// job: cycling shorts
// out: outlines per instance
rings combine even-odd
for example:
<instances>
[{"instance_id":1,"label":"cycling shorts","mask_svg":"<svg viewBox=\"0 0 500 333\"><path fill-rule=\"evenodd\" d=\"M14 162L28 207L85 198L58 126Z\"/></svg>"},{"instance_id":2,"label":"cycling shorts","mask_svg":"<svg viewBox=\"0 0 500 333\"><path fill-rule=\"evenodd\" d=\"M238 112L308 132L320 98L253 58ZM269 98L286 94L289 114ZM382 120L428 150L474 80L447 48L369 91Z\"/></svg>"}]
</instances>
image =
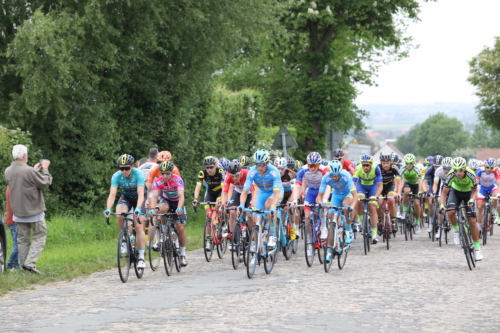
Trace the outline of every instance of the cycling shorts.
<instances>
[{"instance_id":1,"label":"cycling shorts","mask_svg":"<svg viewBox=\"0 0 500 333\"><path fill-rule=\"evenodd\" d=\"M395 182L393 181L388 184L384 184L383 187L383 189L381 195L384 196L391 194L395 194Z\"/></svg>"},{"instance_id":2,"label":"cycling shorts","mask_svg":"<svg viewBox=\"0 0 500 333\"><path fill-rule=\"evenodd\" d=\"M466 192L458 191L452 188L451 188L448 196L447 207L450 208L458 208L463 200L465 204L467 204L471 197L471 191ZM474 213L469 205L466 209L467 215L469 217L476 217L475 211Z\"/></svg>"},{"instance_id":3,"label":"cycling shorts","mask_svg":"<svg viewBox=\"0 0 500 333\"><path fill-rule=\"evenodd\" d=\"M129 211L136 208L138 198L129 198L126 194L122 194L119 199L117 205L117 206L122 205L126 206L127 207L127 211ZM141 209L142 214L146 215L146 200L144 200Z\"/></svg>"},{"instance_id":4,"label":"cycling shorts","mask_svg":"<svg viewBox=\"0 0 500 333\"><path fill-rule=\"evenodd\" d=\"M319 191L319 188L317 189L308 188L306 192L305 201L304 205L305 204L316 204L316 199L318 195ZM311 207L304 207L304 211L311 211Z\"/></svg>"},{"instance_id":5,"label":"cycling shorts","mask_svg":"<svg viewBox=\"0 0 500 333\"><path fill-rule=\"evenodd\" d=\"M377 190L378 186L376 185L362 185L359 181L356 185L356 190L358 194L367 197L371 197L376 195Z\"/></svg>"},{"instance_id":6,"label":"cycling shorts","mask_svg":"<svg viewBox=\"0 0 500 333\"><path fill-rule=\"evenodd\" d=\"M204 199L205 202L217 202L217 199L219 199L221 195L222 189L221 190L215 191L210 190L206 191Z\"/></svg>"},{"instance_id":7,"label":"cycling shorts","mask_svg":"<svg viewBox=\"0 0 500 333\"><path fill-rule=\"evenodd\" d=\"M338 207L343 207L343 202L345 198L353 198L352 194L353 193L349 192L345 194L332 193L330 201L330 205Z\"/></svg>"},{"instance_id":8,"label":"cycling shorts","mask_svg":"<svg viewBox=\"0 0 500 333\"><path fill-rule=\"evenodd\" d=\"M417 184L410 184L406 182L404 184L404 188L408 187L410 188L410 192L414 194L418 194L419 189L419 185Z\"/></svg>"},{"instance_id":9,"label":"cycling shorts","mask_svg":"<svg viewBox=\"0 0 500 333\"><path fill-rule=\"evenodd\" d=\"M240 199L241 193L238 192L233 190L231 200L232 200L231 204L228 205L231 207L236 206L236 207L240 205ZM245 202L245 208L249 208L251 203L252 197L252 193L248 193L247 198Z\"/></svg>"},{"instance_id":10,"label":"cycling shorts","mask_svg":"<svg viewBox=\"0 0 500 333\"><path fill-rule=\"evenodd\" d=\"M484 201L484 199L489 191L490 194L490 197L493 196L493 191L495 191L497 190L497 186L495 183L494 185L489 187L479 186L479 189L477 193L477 201Z\"/></svg>"},{"instance_id":11,"label":"cycling shorts","mask_svg":"<svg viewBox=\"0 0 500 333\"><path fill-rule=\"evenodd\" d=\"M176 208L177 210L179 201L173 201L169 200L162 196L160 196L158 200L158 204L161 205L163 204L167 204L169 208L168 212L171 213L176 213ZM185 208L183 208L184 213L180 215L176 215L175 217L176 223L186 224L187 222L187 218L185 212Z\"/></svg>"},{"instance_id":12,"label":"cycling shorts","mask_svg":"<svg viewBox=\"0 0 500 333\"><path fill-rule=\"evenodd\" d=\"M283 198L282 202L285 203L287 203L289 200L291 196L292 192L293 191L286 191L288 192L284 192Z\"/></svg>"},{"instance_id":13,"label":"cycling shorts","mask_svg":"<svg viewBox=\"0 0 500 333\"><path fill-rule=\"evenodd\" d=\"M258 193L255 205L255 208L261 210L265 210L265 204L268 199L273 197L274 192L272 192L260 190ZM278 202L278 206L281 202L283 197L283 192L280 192L280 198Z\"/></svg>"}]
</instances>

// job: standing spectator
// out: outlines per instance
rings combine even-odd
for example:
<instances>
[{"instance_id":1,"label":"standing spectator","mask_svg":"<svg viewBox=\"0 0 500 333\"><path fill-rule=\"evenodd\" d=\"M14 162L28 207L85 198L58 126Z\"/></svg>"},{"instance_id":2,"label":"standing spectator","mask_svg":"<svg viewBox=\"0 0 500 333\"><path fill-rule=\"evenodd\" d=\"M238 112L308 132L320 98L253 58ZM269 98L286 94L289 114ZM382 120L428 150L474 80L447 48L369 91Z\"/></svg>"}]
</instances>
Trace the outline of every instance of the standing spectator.
<instances>
[{"instance_id":1,"label":"standing spectator","mask_svg":"<svg viewBox=\"0 0 500 333\"><path fill-rule=\"evenodd\" d=\"M46 228L46 224L44 219L46 210L42 190L52 184L52 177L48 170L50 164L50 160L43 160L33 167L27 166L28 156L27 147L23 145L14 145L12 154L15 161L5 170L7 184L10 189L10 202L13 212L13 219L16 223L18 236L18 247L21 267L25 270L35 273L40 274L36 267L36 262L39 258L44 247L47 235ZM33 239L31 242L31 230ZM43 174L39 172L42 168Z\"/></svg>"},{"instance_id":2,"label":"standing spectator","mask_svg":"<svg viewBox=\"0 0 500 333\"><path fill-rule=\"evenodd\" d=\"M18 246L17 235L16 224L13 220L13 214L10 202L10 190L7 186L6 193L6 206L7 210L6 219L5 223L10 230L13 242L13 246L12 251L9 258L7 266L8 269L19 269L19 259Z\"/></svg>"}]
</instances>

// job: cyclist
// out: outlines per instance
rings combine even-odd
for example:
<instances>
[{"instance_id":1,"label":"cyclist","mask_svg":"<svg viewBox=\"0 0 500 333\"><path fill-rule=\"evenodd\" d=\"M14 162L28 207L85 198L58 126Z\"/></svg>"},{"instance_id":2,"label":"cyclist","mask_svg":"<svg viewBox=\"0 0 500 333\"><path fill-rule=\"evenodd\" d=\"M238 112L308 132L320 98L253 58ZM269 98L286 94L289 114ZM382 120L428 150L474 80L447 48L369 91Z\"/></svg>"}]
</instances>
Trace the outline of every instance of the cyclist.
<instances>
[{"instance_id":1,"label":"cyclist","mask_svg":"<svg viewBox=\"0 0 500 333\"><path fill-rule=\"evenodd\" d=\"M239 209L243 210L249 191L253 183L257 186L258 192L255 204L255 208L261 210L268 210L275 216L270 222L269 239L267 245L271 248L276 247L276 207L280 202L284 193L279 171L275 166L269 164L270 158L269 152L264 149L259 149L254 154L254 158L255 166L251 168L247 176L240 198L240 202ZM254 216L255 222L259 216Z\"/></svg>"},{"instance_id":2,"label":"cyclist","mask_svg":"<svg viewBox=\"0 0 500 333\"><path fill-rule=\"evenodd\" d=\"M353 238L352 223L352 217L349 219L349 212L354 209L354 199L356 196L356 189L352 180L352 177L348 171L344 170L340 161L336 160L332 160L328 166L328 170L329 174L324 175L322 179L319 191L318 201L323 206L327 206L330 192L330 189L333 189L330 204L331 206L342 207L348 206L349 210L345 211L346 223L345 227L346 237L345 239L346 243L350 243ZM329 248L326 259L327 263L331 260L332 254L332 248ZM333 214L330 214L330 218L333 219ZM329 244L327 245L331 246L334 244Z\"/></svg>"},{"instance_id":3,"label":"cyclist","mask_svg":"<svg viewBox=\"0 0 500 333\"><path fill-rule=\"evenodd\" d=\"M221 198L222 206L238 207L240 204L240 198L249 170L250 169L243 169L237 160L233 160L229 164L225 178ZM236 217L236 211L232 210L230 211L229 228L232 232ZM251 193L247 197L243 207L249 208L252 202L252 197L253 187L251 187ZM253 225L252 221L250 219L248 223L251 230Z\"/></svg>"},{"instance_id":4,"label":"cyclist","mask_svg":"<svg viewBox=\"0 0 500 333\"><path fill-rule=\"evenodd\" d=\"M173 162L169 161L164 161L159 166L161 177L156 178L153 184L153 188L152 207L156 207L158 203L160 210L160 215L168 212L177 214L176 219L176 226L179 238L180 250L180 262L182 266L187 266L186 249L186 237L185 226L187 222L187 219L184 208L184 203L185 199L184 194L184 184L183 180L180 176L173 174L174 166ZM147 213L154 214L156 210L152 209ZM161 217L162 223L165 223L165 217Z\"/></svg>"},{"instance_id":5,"label":"cyclist","mask_svg":"<svg viewBox=\"0 0 500 333\"><path fill-rule=\"evenodd\" d=\"M204 198L204 201L209 202L219 202L223 185L224 187L224 179L225 175L223 169L219 167L219 162L217 158L212 156L206 156L203 162L205 169L200 171L197 178L197 182L194 193L194 199L192 203L192 207L196 207L198 203L198 199L202 185L205 181L206 186L206 190ZM212 221L215 220L217 211L220 205L215 205L215 209L213 210ZM205 246L209 251L210 247L210 243L206 242ZM210 235L210 230L207 230L207 235ZM209 208L208 204L205 209Z\"/></svg>"},{"instance_id":6,"label":"cyclist","mask_svg":"<svg viewBox=\"0 0 500 333\"><path fill-rule=\"evenodd\" d=\"M401 177L396 162L400 161L397 154L386 154L382 153L380 156L380 162L379 167L381 172L383 187L381 194L381 196L393 197L388 199L388 203L393 231L395 232L398 230L396 222L396 211L395 196L400 194L400 187ZM382 208L383 199L379 197L378 212L378 228L381 234L382 223L381 221L382 215Z\"/></svg>"},{"instance_id":7,"label":"cyclist","mask_svg":"<svg viewBox=\"0 0 500 333\"><path fill-rule=\"evenodd\" d=\"M288 167L288 162L286 158L282 157L279 157L274 160L274 164L278 169L280 173L282 185L284 190L284 193L282 201L285 204L289 202L292 194L292 183L296 178L296 173ZM299 221L299 216L291 215L291 220L290 239L295 240L297 235L296 231L296 227Z\"/></svg>"},{"instance_id":8,"label":"cyclist","mask_svg":"<svg viewBox=\"0 0 500 333\"><path fill-rule=\"evenodd\" d=\"M332 160L337 160L342 163L343 170L349 171L348 172L353 176L356 169L352 161L349 160L345 158L345 154L343 150L341 149L335 149L332 154Z\"/></svg>"},{"instance_id":9,"label":"cyclist","mask_svg":"<svg viewBox=\"0 0 500 333\"><path fill-rule=\"evenodd\" d=\"M445 180L441 200L440 210L444 211L446 202L445 199L449 194L447 206L449 208L455 208L459 207L462 201L473 205L476 196L477 186L476 175L468 168L465 159L458 157L454 159L452 164L453 172L450 172ZM468 220L470 227L474 245L476 262L482 260L483 256L480 247L478 226L477 226L475 214L469 205L466 210ZM454 210L448 212L449 221L450 221L455 231L454 234L454 241L458 246L460 243L460 239L459 235L456 215L456 211Z\"/></svg>"},{"instance_id":10,"label":"cyclist","mask_svg":"<svg viewBox=\"0 0 500 333\"><path fill-rule=\"evenodd\" d=\"M240 163L242 169L249 169L250 162L250 158L246 156L243 155L238 158L238 162Z\"/></svg>"},{"instance_id":11,"label":"cyclist","mask_svg":"<svg viewBox=\"0 0 500 333\"><path fill-rule=\"evenodd\" d=\"M295 162L295 167L296 167L294 171L297 173L299 172L299 170L303 168L303 165L301 161L297 160Z\"/></svg>"},{"instance_id":12,"label":"cyclist","mask_svg":"<svg viewBox=\"0 0 500 333\"><path fill-rule=\"evenodd\" d=\"M370 198L369 207L371 224L372 238L372 244L378 244L377 233L377 220L378 222L377 213L377 197L381 194L383 189L381 171L379 167L373 164L373 159L371 155L362 155L360 159L360 164L356 169L353 179L358 195L358 199L362 199L366 196ZM356 207L356 212L358 216L358 221L362 221L362 217L364 205L359 203Z\"/></svg>"},{"instance_id":13,"label":"cyclist","mask_svg":"<svg viewBox=\"0 0 500 333\"><path fill-rule=\"evenodd\" d=\"M321 155L317 152L310 152L307 157L307 165L303 167L298 171L291 199L291 205L295 207L300 194L305 191L305 197L304 204L316 204L318 199L318 194L323 176L328 172L328 169L321 165ZM320 236L323 240L327 238L326 215L321 218L321 234ZM304 215L306 222L310 217L311 207L304 207ZM312 244L306 251L312 251Z\"/></svg>"},{"instance_id":14,"label":"cyclist","mask_svg":"<svg viewBox=\"0 0 500 333\"><path fill-rule=\"evenodd\" d=\"M472 159L469 160L468 165L469 169L471 169L475 174L478 168L479 168L479 164L477 159L472 158Z\"/></svg>"},{"instance_id":15,"label":"cyclist","mask_svg":"<svg viewBox=\"0 0 500 333\"><path fill-rule=\"evenodd\" d=\"M413 193L414 194L419 194L422 183L422 179L420 169L415 165L416 159L413 154L406 154L404 157L405 166L399 171L404 182L403 189L400 188L398 193L401 194L401 191L403 190L405 194ZM414 197L414 208L415 224L414 226L415 230L415 235L420 233L420 197ZM403 196L403 211L407 211L408 207L408 196Z\"/></svg>"},{"instance_id":16,"label":"cyclist","mask_svg":"<svg viewBox=\"0 0 500 333\"><path fill-rule=\"evenodd\" d=\"M157 159L157 165L152 167L150 170L148 177L146 181L146 185L148 194L148 206L151 207L152 189L151 191L152 185L153 183L156 178L161 177L161 173L159 169L159 164L166 161L170 161L172 160L172 156L170 152L168 151L162 151L158 154ZM181 175L178 169L174 164L173 174L177 175L180 177Z\"/></svg>"},{"instance_id":17,"label":"cyclist","mask_svg":"<svg viewBox=\"0 0 500 333\"><path fill-rule=\"evenodd\" d=\"M219 163L220 167L225 171L223 172L226 172L230 162L229 159L228 159L224 157L223 157L219 159Z\"/></svg>"},{"instance_id":18,"label":"cyclist","mask_svg":"<svg viewBox=\"0 0 500 333\"><path fill-rule=\"evenodd\" d=\"M111 209L114 204L118 187L121 186L122 193L116 206L116 213L125 213L134 208L134 214L138 215L139 221L143 224L139 224L134 218L134 227L136 231L136 243L139 254L137 262L137 268L141 269L145 269L144 253L145 255L145 234L144 230L146 209L144 200L145 194L144 179L141 171L133 167L134 161L133 155L123 154L118 158L117 163L120 170L112 175L110 191L107 201L107 209L102 213L108 218L111 213ZM115 219L120 230L123 228L123 217L118 215Z\"/></svg>"},{"instance_id":19,"label":"cyclist","mask_svg":"<svg viewBox=\"0 0 500 333\"><path fill-rule=\"evenodd\" d=\"M442 162L442 166L437 169L435 173L434 180L433 189L433 193L440 196L442 195L442 191L445 179L450 172L452 168L452 164L453 160L451 157L445 157ZM439 230L436 230L436 234L435 238L439 240ZM439 211L439 216L443 215Z\"/></svg>"},{"instance_id":20,"label":"cyclist","mask_svg":"<svg viewBox=\"0 0 500 333\"><path fill-rule=\"evenodd\" d=\"M328 166L328 160L323 158L322 157L320 164L326 167Z\"/></svg>"},{"instance_id":21,"label":"cyclist","mask_svg":"<svg viewBox=\"0 0 500 333\"><path fill-rule=\"evenodd\" d=\"M441 165L443 158L441 155L436 155L433 159L433 163L428 168L425 174L424 179L422 184L423 186L423 192L427 194L426 201L426 205L428 208L429 222L427 232L432 232L433 224L433 207L434 209L433 200L434 193L433 190L434 178L435 172Z\"/></svg>"},{"instance_id":22,"label":"cyclist","mask_svg":"<svg viewBox=\"0 0 500 333\"><path fill-rule=\"evenodd\" d=\"M489 158L484 161L484 168L478 168L476 172L476 178L479 189L477 193L477 208L476 210L477 214L478 226L481 230L483 219L483 211L485 203L484 199L488 191L492 198L496 197L498 192L497 190L500 185L500 170L495 168L496 164L496 159L492 158ZM497 211L497 200L493 200L493 206ZM499 215L495 214L496 218ZM493 209L492 212L493 215Z\"/></svg>"},{"instance_id":23,"label":"cyclist","mask_svg":"<svg viewBox=\"0 0 500 333\"><path fill-rule=\"evenodd\" d=\"M295 160L292 158L287 158L287 168L295 172L296 172L296 167Z\"/></svg>"}]
</instances>

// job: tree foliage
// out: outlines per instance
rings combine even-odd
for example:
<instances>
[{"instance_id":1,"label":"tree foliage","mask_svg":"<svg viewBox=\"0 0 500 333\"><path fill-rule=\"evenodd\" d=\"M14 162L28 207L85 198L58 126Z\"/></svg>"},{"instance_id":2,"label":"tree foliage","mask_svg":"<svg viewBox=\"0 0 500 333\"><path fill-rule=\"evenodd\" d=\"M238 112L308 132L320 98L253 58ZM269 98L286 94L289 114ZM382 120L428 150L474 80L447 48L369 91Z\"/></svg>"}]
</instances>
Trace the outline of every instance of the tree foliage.
<instances>
[{"instance_id":1,"label":"tree foliage","mask_svg":"<svg viewBox=\"0 0 500 333\"><path fill-rule=\"evenodd\" d=\"M417 141L416 143L418 133L420 128L420 124L417 124L411 128L407 133L397 138L395 142L394 143L397 148L403 153L406 154L410 153L415 154L417 151Z\"/></svg>"}]
</instances>

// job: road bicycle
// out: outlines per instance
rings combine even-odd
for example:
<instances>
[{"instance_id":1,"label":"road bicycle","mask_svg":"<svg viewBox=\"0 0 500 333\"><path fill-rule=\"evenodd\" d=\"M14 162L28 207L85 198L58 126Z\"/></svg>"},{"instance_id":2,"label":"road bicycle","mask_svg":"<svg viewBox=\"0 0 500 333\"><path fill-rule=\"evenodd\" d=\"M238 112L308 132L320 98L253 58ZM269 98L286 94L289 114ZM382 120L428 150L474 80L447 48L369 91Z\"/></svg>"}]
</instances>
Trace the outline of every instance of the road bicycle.
<instances>
[{"instance_id":1,"label":"road bicycle","mask_svg":"<svg viewBox=\"0 0 500 333\"><path fill-rule=\"evenodd\" d=\"M369 209L369 204L368 204L371 200L368 198L363 198L358 200L363 203L362 225L362 232L364 247L364 252L366 256L370 250L370 245L372 237L371 228L370 214Z\"/></svg>"},{"instance_id":2,"label":"road bicycle","mask_svg":"<svg viewBox=\"0 0 500 333\"><path fill-rule=\"evenodd\" d=\"M467 216L466 209L469 207L462 202L460 206L456 208L450 208L446 209L446 212L455 210L457 213L457 218L459 229L459 233L460 243L462 250L463 250L470 270L475 266L475 261L474 248L471 234L470 230L470 226L467 220Z\"/></svg>"},{"instance_id":3,"label":"road bicycle","mask_svg":"<svg viewBox=\"0 0 500 333\"><path fill-rule=\"evenodd\" d=\"M321 226L322 224L321 217L323 217L325 213L323 208L319 208L319 210L311 210L310 218L306 221L304 231L304 245L306 262L308 267L312 267L314 261L315 253L317 250L319 263L323 265L323 260L322 256L324 253L324 248L326 245L326 238L321 240ZM304 204L303 207L309 207L312 209L320 206L317 204Z\"/></svg>"},{"instance_id":4,"label":"road bicycle","mask_svg":"<svg viewBox=\"0 0 500 333\"><path fill-rule=\"evenodd\" d=\"M236 270L241 262L244 261L244 265L247 266L246 257L246 252L248 248L250 236L246 216L246 214L238 214L235 222L234 229L229 233L229 237L231 242L231 255L233 268ZM228 211L233 210L238 210L238 207L233 207L225 209Z\"/></svg>"},{"instance_id":5,"label":"road bicycle","mask_svg":"<svg viewBox=\"0 0 500 333\"><path fill-rule=\"evenodd\" d=\"M441 248L443 240L444 238L445 243L448 244L448 235L451 230L451 225L448 219L447 214L441 214L439 221L438 227L439 237L438 242L439 240L439 245Z\"/></svg>"},{"instance_id":6,"label":"road bicycle","mask_svg":"<svg viewBox=\"0 0 500 333\"><path fill-rule=\"evenodd\" d=\"M204 230L204 252L207 262L210 262L211 260L214 248L215 246L217 249L218 257L222 259L227 249L228 241L227 236L223 233L222 226L227 226L227 222L225 214L219 214L219 212L214 210L214 206L218 203L214 202L200 202L199 205L210 205L206 211L206 218ZM214 211L216 212L216 217L212 222L212 216ZM197 211L195 206L194 208L195 212ZM209 245L207 248L207 243Z\"/></svg>"},{"instance_id":7,"label":"road bicycle","mask_svg":"<svg viewBox=\"0 0 500 333\"><path fill-rule=\"evenodd\" d=\"M290 214L290 210L284 208L289 206L286 204L281 204L278 208L279 232L279 246L286 260L288 260L291 258L293 251L293 247L295 240L290 240L290 231L292 226L289 214Z\"/></svg>"},{"instance_id":8,"label":"road bicycle","mask_svg":"<svg viewBox=\"0 0 500 333\"><path fill-rule=\"evenodd\" d=\"M163 258L165 269L168 276L172 275L174 264L178 273L180 272L182 267L180 259L180 249L179 238L176 226L175 218L178 214L174 213L161 213L159 214L153 214L150 218L150 228L153 227L153 232L149 234L149 246L148 246L150 266L153 271L155 271L159 268L162 257ZM161 223L161 217L165 217L166 221L165 224ZM156 217L157 224L153 224L154 217Z\"/></svg>"},{"instance_id":9,"label":"road bicycle","mask_svg":"<svg viewBox=\"0 0 500 333\"><path fill-rule=\"evenodd\" d=\"M429 220L429 225L432 226L431 230L429 233L429 237L434 243L436 233L439 231L438 226L439 228L438 223L439 217L438 219L439 196L433 196L432 199L433 207L434 207L432 216L433 214L432 222L430 222L430 217ZM429 197L429 193L427 196Z\"/></svg>"},{"instance_id":10,"label":"road bicycle","mask_svg":"<svg viewBox=\"0 0 500 333\"><path fill-rule=\"evenodd\" d=\"M324 248L324 268L326 273L328 273L336 256L337 258L339 270L344 268L350 246L350 243L346 242L346 234L345 227L346 221L343 213L346 209L349 213L349 220L352 208L348 206L341 207L333 206L328 206L329 214L333 214L333 218L327 223L328 233L326 244ZM327 261L329 252L331 252L331 258Z\"/></svg>"},{"instance_id":11,"label":"road bicycle","mask_svg":"<svg viewBox=\"0 0 500 333\"><path fill-rule=\"evenodd\" d=\"M412 240L413 234L415 233L414 228L416 226L415 219L415 215L414 213L415 209L414 204L414 200L419 200L421 199L418 194L408 193L403 193L404 196L408 196L408 206L407 210L403 214L403 232L405 236L405 240L408 241L408 239Z\"/></svg>"},{"instance_id":12,"label":"road bicycle","mask_svg":"<svg viewBox=\"0 0 500 333\"><path fill-rule=\"evenodd\" d=\"M492 200L497 199L495 198L491 198L490 193L488 191L484 199L485 205L484 203L483 214L481 232L482 239L483 243L484 246L485 244L486 246L488 233L489 233L491 237L493 234L494 219L494 215L492 212Z\"/></svg>"},{"instance_id":13,"label":"road bicycle","mask_svg":"<svg viewBox=\"0 0 500 333\"><path fill-rule=\"evenodd\" d=\"M386 195L380 198L384 199L383 200L382 205L382 220L381 231L383 239L383 242L387 243L386 244L387 250L389 250L390 246L389 246L391 235L395 237L397 231L392 229L392 223L390 215L390 211L388 205L388 200L393 198L395 197L389 197Z\"/></svg>"}]
</instances>

